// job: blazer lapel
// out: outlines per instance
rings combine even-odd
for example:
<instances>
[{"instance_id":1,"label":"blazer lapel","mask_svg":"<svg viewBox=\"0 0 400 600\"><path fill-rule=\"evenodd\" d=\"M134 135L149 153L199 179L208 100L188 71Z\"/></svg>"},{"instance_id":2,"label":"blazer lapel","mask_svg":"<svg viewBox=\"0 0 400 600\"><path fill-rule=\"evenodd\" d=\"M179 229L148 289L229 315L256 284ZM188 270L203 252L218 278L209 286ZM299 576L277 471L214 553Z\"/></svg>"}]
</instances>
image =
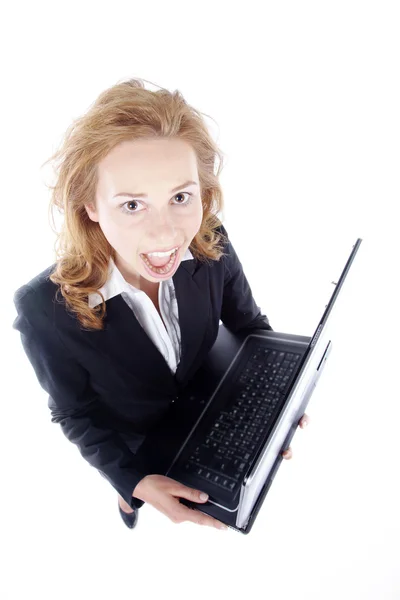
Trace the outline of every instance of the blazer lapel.
<instances>
[{"instance_id":1,"label":"blazer lapel","mask_svg":"<svg viewBox=\"0 0 400 600\"><path fill-rule=\"evenodd\" d=\"M120 294L106 301L106 315L104 321L105 330L97 331L83 332L87 340L94 344L97 350L110 357L110 364L118 361L119 366L135 375L149 387L158 392L174 395L179 391L179 387L185 379L185 375L194 360L206 333L211 305L209 295L208 270L195 259L181 263L173 278L178 308L181 336L181 358L175 374L172 373L165 359L138 321L135 315Z\"/></svg>"},{"instance_id":2,"label":"blazer lapel","mask_svg":"<svg viewBox=\"0 0 400 600\"><path fill-rule=\"evenodd\" d=\"M190 368L200 348L207 331L211 307L208 275L208 269L195 259L188 261L183 261L173 277L178 308L181 334L181 359L176 372L175 377L178 384L184 383L186 373Z\"/></svg>"}]
</instances>

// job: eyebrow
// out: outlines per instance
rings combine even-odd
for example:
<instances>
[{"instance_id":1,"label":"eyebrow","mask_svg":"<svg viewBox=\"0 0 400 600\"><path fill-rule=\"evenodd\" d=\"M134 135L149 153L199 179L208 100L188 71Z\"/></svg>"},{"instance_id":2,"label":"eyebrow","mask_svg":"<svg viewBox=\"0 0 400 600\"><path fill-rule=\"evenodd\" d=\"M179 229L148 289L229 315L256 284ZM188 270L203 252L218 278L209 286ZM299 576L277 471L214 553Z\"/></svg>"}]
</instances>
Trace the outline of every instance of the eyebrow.
<instances>
[{"instance_id":1,"label":"eyebrow","mask_svg":"<svg viewBox=\"0 0 400 600\"><path fill-rule=\"evenodd\" d=\"M120 196L139 197L147 197L147 193L135 193L135 194L127 192L121 192L112 197L115 198ZM188 181L172 189L169 193L172 193L178 190L186 187L190 185L198 185L196 182L192 181Z\"/></svg>"}]
</instances>

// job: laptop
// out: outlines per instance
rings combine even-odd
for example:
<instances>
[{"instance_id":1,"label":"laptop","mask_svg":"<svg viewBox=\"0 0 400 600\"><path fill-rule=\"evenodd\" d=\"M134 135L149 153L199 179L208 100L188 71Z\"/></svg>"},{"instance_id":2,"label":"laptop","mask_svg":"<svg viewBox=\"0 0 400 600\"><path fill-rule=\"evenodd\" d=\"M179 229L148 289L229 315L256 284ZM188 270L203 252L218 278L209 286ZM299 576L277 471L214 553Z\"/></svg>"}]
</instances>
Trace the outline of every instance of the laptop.
<instances>
[{"instance_id":1,"label":"laptop","mask_svg":"<svg viewBox=\"0 0 400 600\"><path fill-rule=\"evenodd\" d=\"M166 468L165 475L190 487L206 492L210 499L205 503L196 503L180 497L180 503L212 516L238 532L248 535L252 527L283 459L281 452L289 447L292 438L305 411L332 349L332 343L327 332L333 310L362 240L358 237L337 283L333 282L334 290L312 336L308 337L266 330L248 333L241 339L228 333L220 336L209 354L208 363L216 364L228 356L229 363L219 368L217 379L207 369L201 372L187 392L187 397L179 399L195 416ZM168 424L164 424L164 433L177 440L177 411ZM158 430L157 434L159 452L163 445ZM149 440L145 447L150 448L153 440ZM197 412L192 410L197 400Z\"/></svg>"}]
</instances>

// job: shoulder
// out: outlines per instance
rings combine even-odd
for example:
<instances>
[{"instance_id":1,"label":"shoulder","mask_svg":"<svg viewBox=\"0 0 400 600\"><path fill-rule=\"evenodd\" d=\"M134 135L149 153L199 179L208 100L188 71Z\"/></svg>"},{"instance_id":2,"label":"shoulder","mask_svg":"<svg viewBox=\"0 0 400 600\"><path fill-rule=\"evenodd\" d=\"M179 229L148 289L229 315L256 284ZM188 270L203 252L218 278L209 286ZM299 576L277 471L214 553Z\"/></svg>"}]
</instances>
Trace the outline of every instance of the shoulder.
<instances>
[{"instance_id":1,"label":"shoulder","mask_svg":"<svg viewBox=\"0 0 400 600\"><path fill-rule=\"evenodd\" d=\"M222 258L226 260L227 258L228 260L231 255L233 251L234 252L232 244L230 239L229 234L224 225L223 226L222 223L215 229L216 232L222 236L221 239L220 244L223 249L224 254Z\"/></svg>"},{"instance_id":2,"label":"shoulder","mask_svg":"<svg viewBox=\"0 0 400 600\"><path fill-rule=\"evenodd\" d=\"M223 254L221 258L220 262L223 268L224 276L224 280L226 284L229 281L234 273L238 270L240 270L242 266L239 259L225 226L221 223L216 230L219 233L223 235L221 245L223 249Z\"/></svg>"},{"instance_id":3,"label":"shoulder","mask_svg":"<svg viewBox=\"0 0 400 600\"><path fill-rule=\"evenodd\" d=\"M12 323L12 328L21 333L24 345L30 354L43 352L48 355L66 356L65 351L70 358L71 354L65 343L65 335L79 327L78 321L68 312L65 301L61 293L57 294L60 287L49 279L56 266L56 262L35 276L29 281L21 286L14 292L13 299L17 314Z\"/></svg>"},{"instance_id":4,"label":"shoulder","mask_svg":"<svg viewBox=\"0 0 400 600\"><path fill-rule=\"evenodd\" d=\"M43 311L47 313L55 303L56 295L59 287L50 280L50 274L55 270L56 263L48 267L21 286L14 292L13 297L14 304L18 312L27 318L38 314Z\"/></svg>"},{"instance_id":5,"label":"shoulder","mask_svg":"<svg viewBox=\"0 0 400 600\"><path fill-rule=\"evenodd\" d=\"M56 293L58 286L53 283L50 279L50 274L55 270L56 263L54 263L45 269L26 283L20 286L14 293L13 297L14 303L19 303L23 302L26 296L35 296L38 298L45 298Z\"/></svg>"}]
</instances>

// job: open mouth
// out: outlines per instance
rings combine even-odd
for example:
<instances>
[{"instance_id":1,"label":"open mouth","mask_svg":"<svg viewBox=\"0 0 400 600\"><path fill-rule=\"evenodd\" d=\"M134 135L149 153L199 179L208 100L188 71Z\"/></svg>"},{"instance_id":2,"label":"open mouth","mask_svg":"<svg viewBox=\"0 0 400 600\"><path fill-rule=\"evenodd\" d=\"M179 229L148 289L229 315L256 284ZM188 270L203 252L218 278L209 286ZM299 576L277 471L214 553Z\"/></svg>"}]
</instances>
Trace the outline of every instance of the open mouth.
<instances>
[{"instance_id":1,"label":"open mouth","mask_svg":"<svg viewBox=\"0 0 400 600\"><path fill-rule=\"evenodd\" d=\"M179 251L179 246L171 255L167 263L161 267L157 267L151 264L147 256L143 254L139 254L145 265L147 270L154 276L155 275L163 276L168 274L173 271L176 265Z\"/></svg>"}]
</instances>

